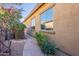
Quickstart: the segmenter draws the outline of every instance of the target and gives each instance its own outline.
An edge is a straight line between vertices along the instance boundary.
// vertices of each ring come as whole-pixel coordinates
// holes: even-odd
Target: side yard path
[[[23,52],[23,56],[44,56],[44,55],[41,50],[37,43],[36,39],[26,34],[27,40],[26,40]]]
[[[11,49],[11,56],[44,56],[44,55],[38,45],[36,39],[28,35],[26,35],[27,39],[20,40],[22,39],[18,40],[12,40]]]

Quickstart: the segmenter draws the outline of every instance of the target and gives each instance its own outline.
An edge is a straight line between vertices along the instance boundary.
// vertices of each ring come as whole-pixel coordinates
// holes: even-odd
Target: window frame
[[[41,15],[47,11],[47,10],[52,9],[52,11],[55,10],[51,7],[47,9],[40,13],[40,19],[42,22]],[[45,33],[49,32],[52,32],[54,30],[51,30],[41,29],[42,32],[47,32]],[[54,21],[53,17],[54,18],[53,16],[52,19],[49,21]],[[54,14],[56,13],[52,13],[52,17]],[[41,25],[41,24],[40,23],[40,25]],[[52,25],[53,25],[53,24],[52,23]]]

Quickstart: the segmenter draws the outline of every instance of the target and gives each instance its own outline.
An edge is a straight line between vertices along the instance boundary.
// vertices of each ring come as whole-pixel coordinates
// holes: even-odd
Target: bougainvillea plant
[[[0,9],[0,27],[3,27],[8,29],[9,30],[15,30],[13,31],[23,30],[26,26],[24,24],[20,23],[20,19],[22,18],[21,14],[21,10],[16,8],[5,8],[1,6]]]

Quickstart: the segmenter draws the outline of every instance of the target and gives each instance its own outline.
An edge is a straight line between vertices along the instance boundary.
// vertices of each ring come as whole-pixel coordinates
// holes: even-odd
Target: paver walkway
[[[23,56],[44,56],[44,55],[38,45],[36,39],[28,35],[26,35],[27,39],[25,43],[23,52]]]
[[[28,35],[26,35],[27,39],[19,40],[12,40],[11,49],[11,55],[14,56],[44,56],[44,55],[38,45],[36,39]]]

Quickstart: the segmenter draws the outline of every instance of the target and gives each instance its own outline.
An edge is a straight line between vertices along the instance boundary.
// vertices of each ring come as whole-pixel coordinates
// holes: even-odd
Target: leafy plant
[[[45,35],[41,32],[37,33],[36,32],[35,38],[36,38],[41,49],[46,55],[54,55],[56,52],[55,47],[56,47],[54,43],[52,44],[49,42],[47,36]]]
[[[22,30],[25,28],[25,25],[21,23],[20,22],[21,17],[22,18],[21,14],[21,10],[20,9],[12,8],[7,9],[3,7],[1,7],[0,10],[0,27],[3,27],[4,29],[4,27],[8,29],[8,30],[12,30],[15,29],[15,31]],[[17,26],[17,30],[16,28]]]

